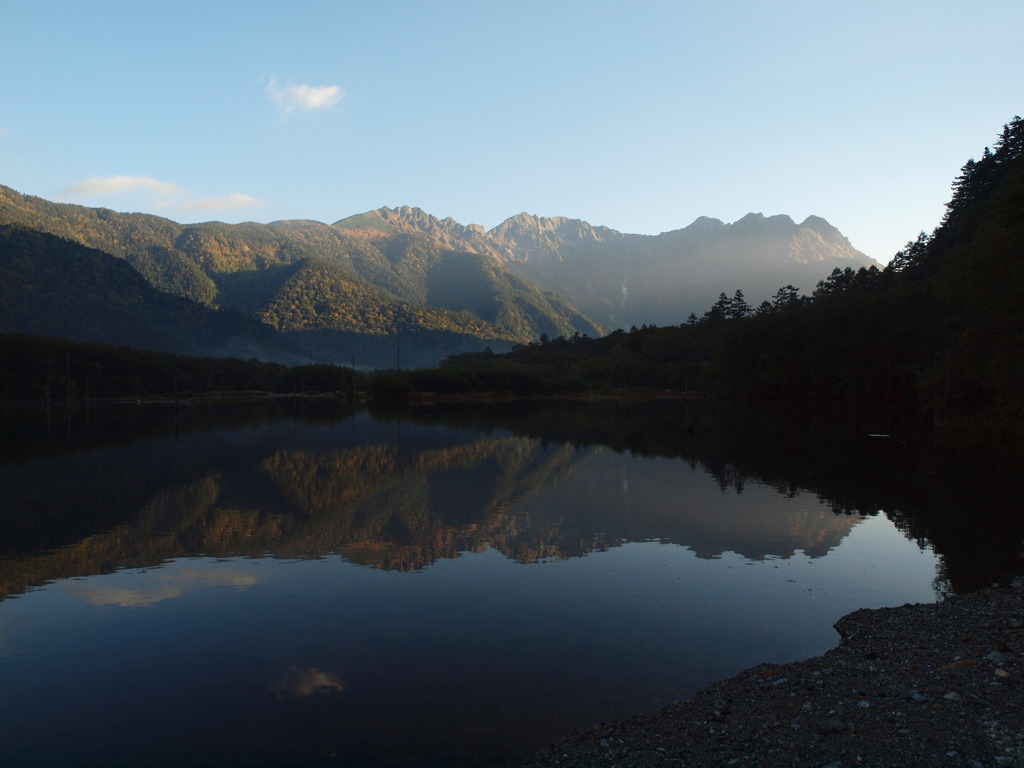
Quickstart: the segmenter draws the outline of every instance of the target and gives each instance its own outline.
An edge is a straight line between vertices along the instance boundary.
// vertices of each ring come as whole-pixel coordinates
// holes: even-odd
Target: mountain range
[[[337,221],[334,227],[376,241],[404,234],[424,236],[446,248],[490,255],[511,271],[541,288],[565,296],[578,310],[610,329],[643,324],[671,325],[683,322],[691,312],[700,315],[720,294],[743,290],[748,301],[757,304],[786,284],[808,292],[835,268],[880,265],[856,249],[842,233],[821,217],[811,216],[798,225],[789,216],[751,213],[732,224],[702,216],[685,228],[652,236],[623,233],[576,219],[539,217],[521,212],[488,231],[477,225],[462,225],[449,218],[440,220],[414,207],[384,208]]]
[[[233,355],[292,362],[314,360],[372,367],[432,365],[447,355],[491,346],[496,352],[545,336],[600,335],[611,329],[637,324],[678,324],[707,308],[720,293],[741,289],[754,304],[787,283],[809,291],[833,269],[874,263],[825,220],[813,216],[798,225],[788,217],[751,214],[732,224],[702,217],[686,228],[653,236],[625,234],[578,220],[518,214],[491,230],[438,218],[412,207],[381,208],[328,224],[309,220],[234,224],[215,222],[185,225],[157,216],[51,202],[0,186],[0,225],[5,225],[0,254],[0,330],[116,343],[192,354]],[[104,260],[129,265],[144,287]],[[223,323],[231,335],[218,338]]]

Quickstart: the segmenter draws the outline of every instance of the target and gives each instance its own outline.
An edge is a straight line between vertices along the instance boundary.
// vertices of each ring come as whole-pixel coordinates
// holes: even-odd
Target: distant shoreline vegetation
[[[386,400],[477,399],[570,395],[648,397],[677,397],[697,394],[638,388],[614,388],[598,385],[588,393],[571,383],[545,381],[535,375],[499,365],[491,370],[464,371],[458,368],[363,371],[331,364],[285,365],[254,360],[190,356],[127,347],[21,334],[0,333],[0,402],[36,403],[137,401],[164,402],[179,399],[227,399],[273,397],[356,397]]]

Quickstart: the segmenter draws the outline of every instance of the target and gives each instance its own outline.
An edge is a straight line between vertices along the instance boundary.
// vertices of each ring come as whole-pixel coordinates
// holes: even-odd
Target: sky
[[[962,164],[996,142],[1003,125],[1024,111],[1024,3],[1019,0],[777,0],[628,0],[522,0],[333,2],[0,0],[0,183],[23,193],[68,203],[161,215],[179,222],[312,219],[328,223],[383,206],[412,205],[438,217],[491,228],[517,213],[576,218],[629,233],[652,234],[683,228],[702,215],[732,222],[751,212],[824,217],[859,249],[885,264],[906,242],[938,225]]]

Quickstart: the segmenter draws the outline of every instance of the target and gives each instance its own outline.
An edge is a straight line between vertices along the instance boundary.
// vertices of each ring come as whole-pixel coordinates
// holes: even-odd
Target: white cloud
[[[276,79],[272,79],[266,87],[266,93],[275,104],[287,113],[297,109],[306,111],[330,108],[339,102],[343,95],[339,86],[333,85],[316,86],[306,85],[280,85]]]
[[[226,196],[196,199],[189,191],[177,185],[150,177],[123,176],[94,177],[68,185],[63,189],[62,199],[68,200],[133,193],[132,203],[152,208],[182,212],[221,210],[233,210],[261,205],[262,201],[249,195],[237,192]]]
[[[66,186],[63,191],[65,196],[80,197],[88,197],[141,190],[162,195],[172,195],[182,192],[176,185],[149,177],[135,176],[113,176],[111,177],[94,177]]]
[[[187,202],[174,206],[174,210],[185,212],[190,211],[221,210],[245,208],[261,205],[262,201],[242,193],[234,193],[220,198],[206,198],[191,202]]]

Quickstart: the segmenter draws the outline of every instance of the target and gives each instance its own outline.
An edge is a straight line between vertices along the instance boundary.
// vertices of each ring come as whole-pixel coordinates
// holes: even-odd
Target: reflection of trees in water
[[[198,555],[307,558],[337,553],[356,563],[397,570],[421,569],[439,558],[449,558],[501,542],[527,541],[516,548],[524,559],[533,559],[561,554],[551,535],[524,533],[530,522],[510,519],[504,512],[509,504],[572,471],[574,449],[568,445],[545,447],[524,437],[481,439],[451,446],[401,451],[395,444],[385,443],[338,449],[278,449],[259,461],[256,482],[267,492],[259,506],[252,504],[250,488],[232,490],[246,483],[233,474],[213,472],[171,490],[158,491],[131,520],[51,551],[0,560],[0,595],[5,596],[51,579],[112,572],[118,568],[150,566],[173,558]],[[432,493],[462,470],[456,490],[476,482],[472,473],[488,463],[494,470],[481,478],[481,504],[470,521],[453,525],[445,507],[431,503]],[[253,471],[240,472],[253,483]]]
[[[421,568],[440,557],[456,557],[460,551],[479,551],[490,542],[489,532],[509,526],[502,509],[518,495],[530,493],[565,470],[572,453],[570,447],[546,450],[524,437],[487,438],[455,446],[417,451],[400,451],[395,445],[376,445],[336,451],[279,451],[263,463],[283,494],[308,521],[301,537],[278,543],[275,552],[284,555],[297,552],[338,552],[357,563],[398,570]],[[452,492],[474,498],[470,519],[434,499]]]
[[[0,596],[5,597],[25,591],[26,587],[54,580],[94,574],[112,573],[118,569],[151,566],[193,551],[186,547],[183,541],[193,537],[197,529],[208,531],[213,539],[221,536],[216,518],[211,512],[219,495],[219,484],[216,475],[212,474],[170,491],[157,493],[134,520],[88,536],[54,550],[0,559]],[[230,527],[239,528],[229,513],[220,518],[221,526],[228,519]]]
[[[388,443],[333,449],[277,449],[257,462],[257,469],[207,475],[194,482],[155,495],[132,522],[87,537],[54,553],[7,562],[5,583],[12,592],[44,571],[47,579],[106,572],[122,567],[140,567],[183,556],[275,556],[295,558],[340,554],[355,563],[391,570],[420,569],[439,559],[492,547],[518,562],[579,557],[629,541],[654,539],[688,545],[701,557],[715,557],[728,548],[755,559],[763,557],[762,541],[784,557],[798,547],[813,556],[823,554],[850,529],[819,510],[796,511],[784,518],[739,512],[714,516],[711,536],[700,533],[708,518],[680,513],[675,504],[646,503],[643,515],[632,516],[615,504],[616,475],[607,474],[611,464],[639,465],[602,447],[578,448],[569,443],[553,444],[519,436],[481,439],[444,447],[404,450]],[[473,498],[471,517],[450,511],[451,496]],[[586,485],[596,486],[597,506],[575,503],[572,498]],[[254,484],[265,489],[261,506],[242,503]],[[570,498],[558,498],[555,489],[564,489]],[[745,531],[751,546],[739,545]]]
[[[491,546],[518,562],[581,556],[629,541],[657,538],[691,547],[699,556],[714,557],[727,548],[751,558],[802,550],[812,556],[826,553],[861,515],[884,512],[909,539],[935,548],[943,560],[940,582],[955,590],[986,582],[1017,563],[1022,525],[1007,503],[1019,492],[1008,483],[979,485],[964,473],[947,472],[939,459],[909,439],[866,441],[865,434],[878,428],[831,419],[819,424],[782,413],[708,413],[688,403],[603,404],[591,407],[561,403],[551,406],[525,405],[509,411],[472,407],[429,415],[432,430],[442,415],[470,430],[447,442],[376,440],[337,448],[330,438],[298,439],[298,445],[272,437],[261,443],[242,439],[169,452],[150,444],[83,456],[79,467],[66,455],[31,467],[26,481],[15,473],[0,474],[0,484],[19,502],[0,526],[31,543],[69,517],[72,530],[99,529],[45,555],[14,551],[18,558],[0,560],[0,592],[6,595],[47,580],[149,565],[171,558],[191,555],[313,557],[335,552],[355,563],[404,571]],[[795,510],[768,532],[755,530],[766,521],[739,515],[718,521],[720,526],[775,542],[763,546],[728,543],[711,527],[668,505],[649,504],[642,517],[578,504],[535,503],[541,489],[572,487],[597,462],[627,453],[680,460],[679,471],[708,472],[722,494],[751,495],[753,485],[770,487],[785,498],[811,491],[832,511]],[[104,506],[112,493],[139,511],[129,520],[111,522]],[[83,505],[71,510],[53,476],[71,476]],[[404,413],[414,438],[418,414]],[[961,500],[972,496],[979,500],[966,508]],[[28,519],[38,506],[39,521]]]

